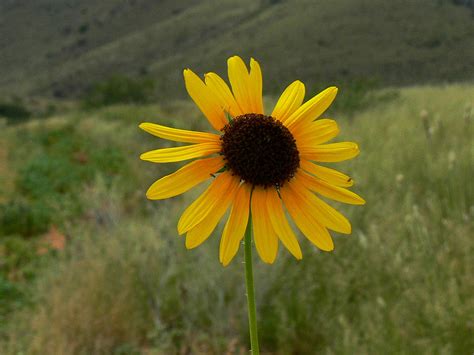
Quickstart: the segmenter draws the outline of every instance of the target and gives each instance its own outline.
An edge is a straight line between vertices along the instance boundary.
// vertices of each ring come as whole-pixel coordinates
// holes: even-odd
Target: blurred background
[[[219,228],[201,248],[187,252],[175,228],[180,213],[199,194],[199,189],[166,201],[147,201],[144,193],[152,182],[177,168],[179,164],[151,164],[138,160],[139,153],[171,144],[138,131],[138,123],[148,121],[179,128],[207,130],[211,129],[185,92],[181,69],[188,67],[201,74],[213,70],[226,77],[226,59],[232,55],[257,58],[263,69],[266,111],[270,111],[280,92],[295,78],[306,83],[308,98],[331,84],[340,87],[338,98],[326,116],[335,118],[341,126],[340,140],[358,141],[362,152],[357,159],[336,166],[356,179],[354,190],[367,200],[366,206],[337,206],[352,220],[353,232],[351,236],[334,235],[336,248],[333,253],[321,253],[301,237],[304,259],[298,263],[283,249],[272,267],[255,260],[256,284],[261,347],[263,354],[471,354],[474,350],[474,183],[474,0],[202,0],[120,0],[114,1],[0,0],[0,354],[246,354],[249,348],[241,252],[227,269],[218,264]]]

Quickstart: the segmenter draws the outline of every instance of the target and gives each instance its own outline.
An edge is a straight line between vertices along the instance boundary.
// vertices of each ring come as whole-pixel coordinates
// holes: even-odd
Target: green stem
[[[248,223],[246,228],[245,237],[244,247],[245,253],[245,275],[247,295],[248,312],[249,324],[250,340],[251,344],[251,355],[259,355],[259,350],[257,329],[256,308],[254,285],[253,277],[252,258],[252,248],[251,244],[252,234],[252,230],[251,215],[249,215]]]

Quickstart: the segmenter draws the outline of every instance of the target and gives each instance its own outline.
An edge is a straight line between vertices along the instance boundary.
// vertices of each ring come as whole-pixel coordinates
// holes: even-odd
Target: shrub
[[[83,184],[92,181],[96,174],[101,174],[108,178],[118,175],[126,175],[129,171],[124,154],[120,148],[108,142],[95,143],[91,137],[81,132],[73,126],[67,126],[57,129],[43,132],[35,137],[41,147],[42,152],[28,160],[19,172],[16,184],[18,190],[29,197],[37,199],[58,194],[63,194],[74,191]]]
[[[42,154],[34,159],[28,161],[19,173],[17,183],[17,188],[28,197],[39,200],[43,198],[50,197],[59,194],[63,194],[69,191],[81,181],[81,170],[66,158],[68,157],[54,157],[46,154]]]
[[[376,79],[372,78],[373,79],[358,79],[339,85],[339,93],[337,98],[334,102],[332,108],[337,111],[340,111],[349,115],[363,110],[373,106],[377,103],[384,103],[398,97],[398,93],[395,91],[390,91],[382,92],[378,90],[379,84]]]
[[[117,177],[123,182],[129,178],[130,170],[123,151],[115,144],[100,137],[96,139],[86,132],[82,133],[81,129],[73,125],[67,125],[56,129],[37,132],[28,139],[34,143],[36,154],[28,156],[16,175],[15,188],[17,192],[27,200],[34,202],[36,206],[42,206],[47,208],[49,218],[47,222],[62,225],[64,221],[80,216],[84,212],[83,201],[79,192],[87,185],[92,184],[96,176],[101,176],[107,185]],[[15,225],[22,222],[21,214],[13,215],[11,224]],[[18,230],[18,226],[14,228],[17,234],[25,235]]]
[[[84,106],[89,108],[105,106],[120,103],[145,103],[150,101],[155,87],[154,83],[151,79],[133,78],[118,75],[110,77],[108,80],[96,84],[92,88],[85,96],[83,102]]]
[[[42,233],[48,229],[51,219],[51,212],[46,206],[36,203],[29,203],[17,200],[15,201],[11,201],[0,205],[0,235],[13,235],[30,236]]]
[[[359,79],[340,85],[340,90],[337,99],[334,103],[334,108],[338,110],[351,113],[364,108],[369,105],[369,99],[371,91],[373,91],[376,86],[376,80]]]
[[[18,99],[17,101],[7,102],[0,102],[0,116],[6,117],[10,122],[23,120],[28,119],[31,115],[30,111],[25,107],[23,105]]]
[[[13,311],[24,303],[24,295],[18,286],[8,280],[0,273],[0,334],[4,331],[3,327],[7,324],[7,318]]]
[[[89,29],[89,24],[85,23],[79,26],[78,31],[81,35],[82,34],[86,33]]]
[[[42,267],[41,258],[37,251],[36,244],[30,240],[26,240],[20,236],[9,236],[0,238],[0,252],[2,256],[2,262],[0,265],[0,277],[6,277],[14,281],[18,281],[33,280],[38,274]]]

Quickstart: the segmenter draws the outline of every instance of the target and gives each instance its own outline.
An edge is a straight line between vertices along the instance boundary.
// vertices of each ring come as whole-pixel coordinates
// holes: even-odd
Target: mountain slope
[[[242,0],[203,0],[159,1],[143,0],[97,1],[85,0],[80,2],[59,0],[15,1],[0,2],[0,95],[53,95],[57,97],[73,97],[79,95],[93,83],[116,73],[134,76],[147,75],[156,79],[161,96],[184,95],[180,71],[188,66],[201,72],[212,70],[225,71],[225,58],[233,54],[257,57],[262,63],[265,75],[265,89],[272,92],[280,90],[284,84],[295,78],[304,79],[312,89],[321,85],[363,78],[376,79],[387,85],[466,80],[474,80],[474,22],[470,9],[444,1],[424,0],[399,0],[391,2],[380,0],[324,0],[316,2],[308,0]]]

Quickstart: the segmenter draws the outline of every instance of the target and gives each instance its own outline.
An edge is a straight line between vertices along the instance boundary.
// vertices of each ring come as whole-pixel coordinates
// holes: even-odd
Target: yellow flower
[[[231,88],[216,73],[206,73],[204,82],[189,69],[183,70],[186,90],[218,134],[177,129],[150,123],[141,123],[140,128],[158,137],[178,142],[193,143],[185,146],[152,150],[141,155],[141,159],[156,163],[174,162],[195,159],[177,171],[156,181],[147,191],[147,197],[154,200],[169,198],[183,193],[208,179],[213,178],[211,184],[183,213],[178,223],[178,234],[186,234],[186,247],[190,249],[198,246],[208,238],[226,212],[230,207],[230,213],[224,228],[220,244],[219,259],[224,266],[228,265],[237,252],[251,212],[255,246],[262,260],[267,263],[273,263],[277,255],[279,240],[298,259],[302,259],[302,253],[297,239],[286,217],[285,209],[303,234],[321,250],[330,251],[335,248],[328,229],[345,234],[351,233],[351,225],[343,215],[318,197],[318,195],[349,204],[365,204],[364,199],[345,188],[353,186],[353,181],[349,176],[314,162],[336,162],[354,158],[359,152],[357,144],[350,142],[323,144],[340,133],[335,120],[326,118],[318,119],[331,104],[337,93],[337,87],[330,87],[304,103],[305,87],[301,81],[295,81],[286,88],[270,115],[264,115],[262,96],[262,74],[258,62],[251,58],[249,71],[240,57],[235,56],[228,59],[228,75]]]

